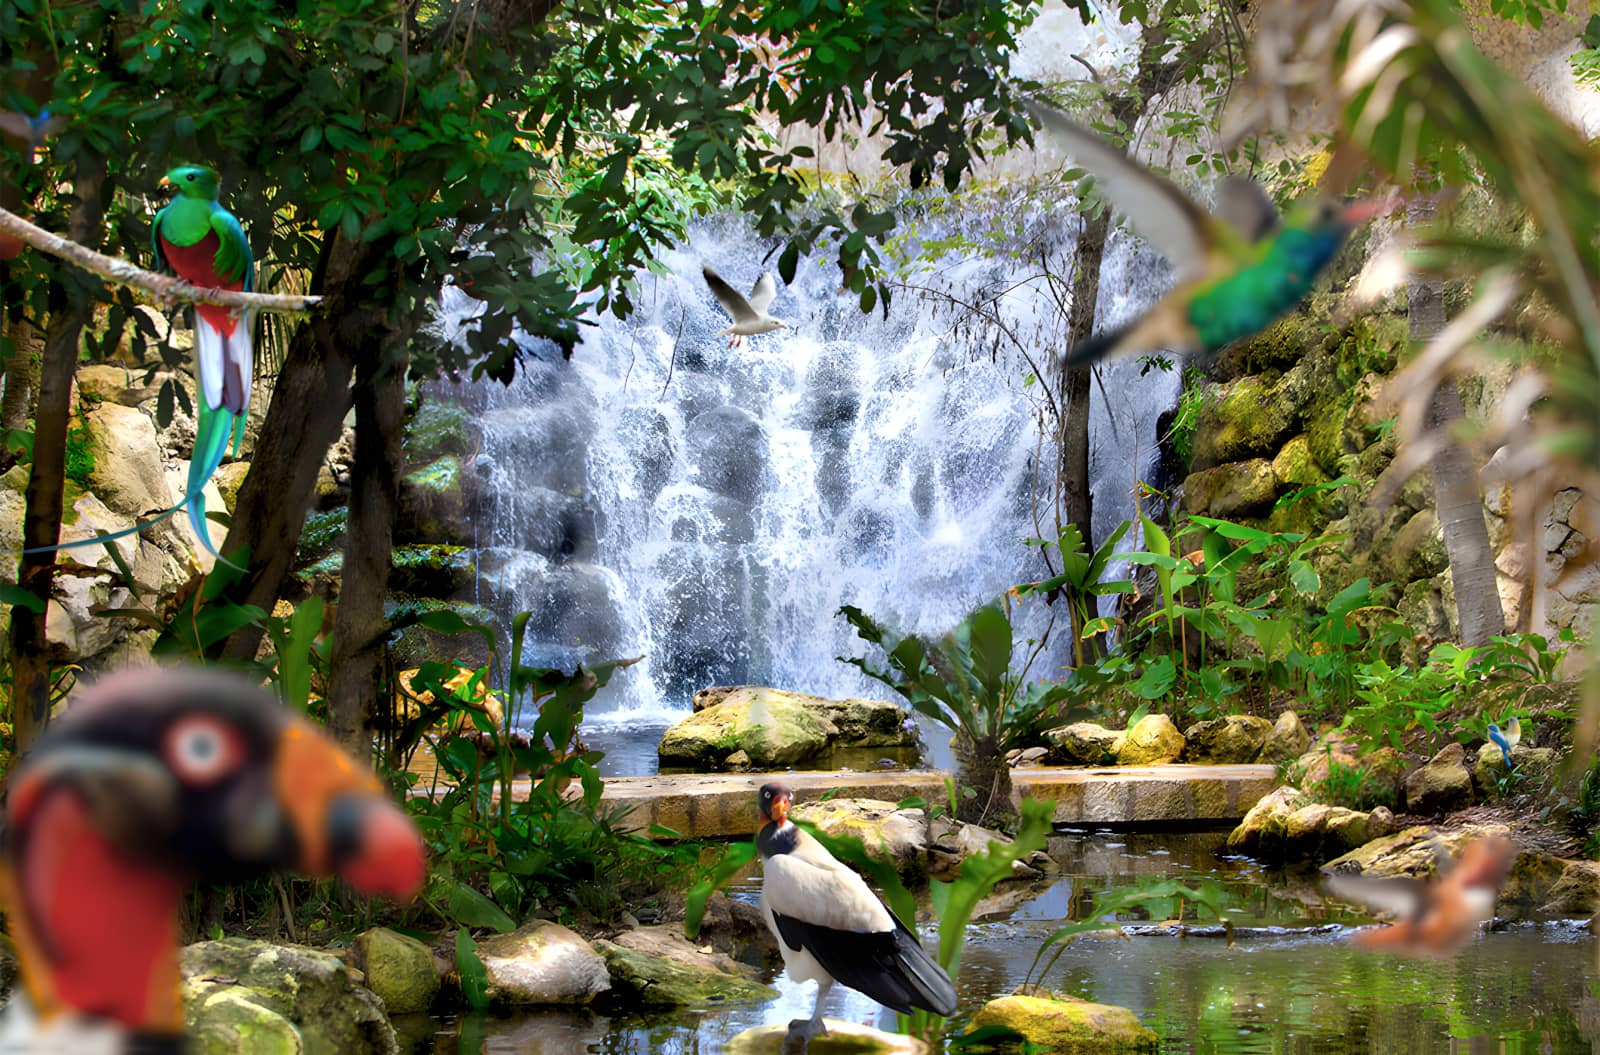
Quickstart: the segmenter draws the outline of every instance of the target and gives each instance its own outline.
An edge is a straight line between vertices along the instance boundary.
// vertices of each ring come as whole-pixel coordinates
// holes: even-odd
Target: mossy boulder
[[[607,999],[609,1003],[633,1008],[710,1007],[733,1002],[750,1002],[771,999],[777,996],[776,990],[734,973],[693,965],[651,952],[633,949],[602,939],[594,942],[592,947],[604,960],[612,984]]]
[[[390,1015],[424,1012],[430,1008],[440,989],[440,979],[435,969],[432,951],[420,941],[385,928],[374,928],[357,936],[351,945],[351,964],[363,972],[365,984],[383,1000],[385,1008]]]
[[[1283,382],[1293,375],[1293,371],[1276,382],[1261,376],[1242,377],[1226,385],[1216,399],[1206,401],[1200,410],[1192,447],[1191,466],[1196,470],[1205,470],[1226,463],[1271,455],[1296,431],[1305,396],[1298,386],[1287,385]]]
[[[1513,749],[1512,758],[1518,778],[1515,785],[1520,789],[1542,787],[1551,777],[1559,760],[1558,754],[1554,749],[1531,747],[1519,744]],[[1479,750],[1472,772],[1472,781],[1477,794],[1483,798],[1495,797],[1509,772],[1502,751],[1492,743],[1485,743]]]
[[[1266,719],[1247,715],[1229,715],[1222,718],[1194,723],[1184,733],[1186,744],[1183,756],[1184,761],[1197,764],[1236,764],[1257,762],[1274,727]]]
[[[1398,583],[1407,583],[1418,580],[1430,579],[1447,569],[1448,559],[1438,519],[1432,508],[1418,510],[1402,526],[1387,549],[1385,563],[1393,580]]]
[[[448,598],[471,590],[477,573],[473,550],[456,545],[413,545],[396,547],[392,554],[389,580],[391,589],[404,594]]]
[[[1229,836],[1227,846],[1230,852],[1248,854],[1267,861],[1320,861],[1345,853],[1393,829],[1393,814],[1381,807],[1369,813],[1312,801],[1306,793],[1291,787],[1281,787],[1258,801]]]
[[[927,875],[928,832],[925,814],[922,809],[901,809],[891,802],[858,798],[836,798],[823,801],[807,802],[794,807],[794,816],[812,823],[829,835],[848,836],[859,839],[869,856],[891,862],[904,880],[919,880]]]
[[[1311,452],[1308,438],[1303,433],[1289,440],[1271,460],[1271,467],[1281,489],[1286,491],[1300,489],[1324,483],[1330,479],[1317,463]]]
[[[1455,601],[1453,580],[1447,571],[1428,579],[1416,580],[1405,585],[1395,608],[1402,621],[1415,632],[1419,646],[1426,647],[1440,641],[1457,639],[1459,635],[1457,608]]]
[[[496,626],[496,616],[490,608],[468,602],[416,597],[395,593],[386,598],[386,618],[390,624],[400,626],[401,630],[391,643],[391,650],[397,666],[404,668],[418,667],[425,662],[447,655],[463,666],[477,668],[488,663],[488,648],[483,636],[472,631],[450,634],[438,632],[415,622],[417,615],[438,612],[451,612],[470,624],[491,627]]]
[[[1153,714],[1145,717],[1128,729],[1117,753],[1117,764],[1127,766],[1160,764],[1174,762],[1182,755],[1186,740],[1167,715]]]
[[[1153,1051],[1159,1046],[1157,1034],[1140,1024],[1132,1011],[1126,1008],[1053,995],[1031,995],[1018,993],[990,1000],[973,1017],[966,1031],[971,1032],[986,1026],[1000,1026],[1022,1035],[1030,1043],[1052,1052]]]
[[[1270,510],[1278,494],[1278,482],[1270,462],[1261,457],[1244,461],[1227,463],[1192,473],[1184,480],[1184,507],[1188,512],[1223,518],[1245,517],[1264,514]]]
[[[468,485],[474,480],[464,469],[461,459],[453,454],[445,454],[405,475],[401,480],[399,491],[399,510],[395,525],[396,541],[402,543],[444,542],[466,545],[474,543],[473,527],[469,516],[472,497]]]
[[[1453,743],[1440,750],[1430,761],[1406,778],[1404,787],[1406,808],[1411,812],[1424,814],[1443,813],[1471,804],[1473,795],[1472,776],[1465,764],[1465,749],[1460,743]]]
[[[1282,713],[1274,723],[1258,758],[1258,762],[1275,764],[1298,758],[1308,750],[1312,738],[1295,711],[1289,710]]]
[[[297,557],[300,563],[315,563],[335,552],[342,546],[348,523],[349,508],[342,506],[325,512],[314,512],[308,516],[301,533]]]
[[[743,751],[742,765],[758,769],[781,768],[824,756],[831,748],[916,747],[917,733],[909,712],[889,702],[860,699],[834,700],[757,686],[736,686],[704,690],[695,696],[697,711],[665,731],[657,749],[663,766],[716,770],[727,767],[729,757]]]
[[[230,512],[234,509],[239,491],[250,469],[250,461],[235,461],[219,466],[212,478],[223,500],[226,509]]]
[[[1093,766],[1116,765],[1119,750],[1125,737],[1123,732],[1109,729],[1096,723],[1084,721],[1049,730],[1043,734],[1050,744],[1044,759],[1048,764]]]
[[[467,456],[475,452],[479,445],[481,432],[464,407],[452,402],[431,399],[422,403],[406,424],[404,442],[407,461],[413,465],[427,464],[442,455]]]
[[[190,945],[180,955],[186,1027],[193,1051],[205,1055],[303,1052],[307,1055],[361,1055],[397,1052],[397,1043],[378,996],[354,982],[342,961],[328,953],[295,946],[281,946],[245,939],[227,939]]]

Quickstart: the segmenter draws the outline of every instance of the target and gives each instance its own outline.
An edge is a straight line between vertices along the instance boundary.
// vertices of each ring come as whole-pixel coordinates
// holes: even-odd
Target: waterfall
[[[480,598],[504,620],[529,609],[529,661],[557,663],[641,655],[644,661],[621,672],[588,709],[590,726],[659,727],[687,712],[691,693],[707,685],[750,682],[830,696],[889,693],[835,657],[862,654],[864,646],[835,611],[851,603],[898,630],[940,635],[970,609],[1043,572],[1025,537],[1051,532],[1048,500],[1035,512],[1036,459],[1050,472],[1055,451],[1039,437],[1038,386],[1021,352],[991,330],[964,325],[945,299],[900,292],[888,313],[862,314],[830,258],[807,257],[769,310],[791,327],[731,349],[712,333],[727,322],[699,274],[705,260],[740,290],[751,287],[773,249],[735,216],[697,222],[687,243],[664,254],[665,273],[640,273],[632,318],[593,317],[571,359],[531,341],[515,382],[463,386],[483,431],[478,512]],[[1128,362],[1107,368],[1091,409],[1097,535],[1131,514],[1131,483],[1155,446],[1155,417],[1176,397],[1177,377]],[[1078,222],[1067,206],[1029,207],[1001,217],[993,204],[947,207],[908,226],[924,249],[1005,223],[1057,225],[1068,250]],[[965,301],[1023,280],[1029,265],[951,248],[913,272],[911,281]],[[1164,265],[1119,235],[1106,252],[1101,325],[1113,324],[1143,305],[1165,280]],[[1042,332],[1043,296],[1023,286],[1003,300],[1008,328],[1026,341]],[[446,289],[442,323],[459,328],[475,302]],[[1046,616],[1042,603],[1026,602],[1018,614],[1023,636],[1037,636]],[[1058,671],[1070,649],[1059,634],[1055,654],[1034,665],[1040,677]],[[1033,362],[1050,362],[1042,337]]]

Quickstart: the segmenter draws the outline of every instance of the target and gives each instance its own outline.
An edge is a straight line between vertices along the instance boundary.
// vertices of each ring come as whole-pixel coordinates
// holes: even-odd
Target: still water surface
[[[1230,947],[1223,939],[1155,935],[1081,940],[1069,946],[1044,981],[1060,992],[1131,1008],[1161,1039],[1161,1052],[1230,1055],[1258,1053],[1600,1052],[1600,991],[1596,940],[1576,924],[1554,922],[1487,932],[1453,961],[1410,961],[1350,948],[1345,939],[1362,918],[1322,900],[1313,877],[1265,870],[1247,859],[1219,857],[1223,833],[1140,835],[1067,832],[1053,837],[1049,850],[1063,871],[1000,907],[1001,917],[971,926],[959,980],[965,1015],[1025,979],[1040,943],[1064,919],[1092,915],[1095,896],[1148,878],[1221,883],[1233,924],[1245,934]],[[570,1053],[715,1055],[730,1037],[746,1028],[810,1015],[815,988],[793,984],[780,974],[776,1001],[706,1011],[644,1017],[557,1013],[402,1022],[416,1055],[563,1055]],[[859,994],[836,987],[826,1014],[892,1029],[894,1016]],[[754,875],[731,888],[732,896],[754,901],[760,890]]]

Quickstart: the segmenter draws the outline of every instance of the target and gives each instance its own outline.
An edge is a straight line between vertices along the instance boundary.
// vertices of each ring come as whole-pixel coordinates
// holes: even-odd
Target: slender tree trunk
[[[1057,446],[1059,452],[1058,489],[1062,519],[1077,527],[1086,549],[1092,553],[1095,545],[1092,528],[1092,496],[1089,464],[1092,367],[1063,368],[1060,389],[1061,418]],[[1074,347],[1091,336],[1097,309],[1101,267],[1109,228],[1109,214],[1104,210],[1084,223],[1077,242],[1067,332],[1067,348]],[[1075,661],[1081,663],[1098,654],[1097,639],[1082,640],[1082,628],[1071,603],[1067,604]]]
[[[24,514],[23,547],[53,546],[59,539],[63,502],[65,448],[70,414],[70,395],[82,330],[91,317],[94,301],[83,286],[57,284],[51,295],[51,314],[46,330],[35,417],[34,446]],[[18,575],[19,585],[41,601],[40,612],[20,604],[11,611],[12,715],[17,751],[27,751],[49,721],[51,679],[45,609],[51,596],[57,554],[53,552],[23,554]],[[106,201],[111,193],[105,158],[83,149],[78,156],[68,234],[72,240],[93,247],[100,243]]]
[[[1431,467],[1436,509],[1449,561],[1462,645],[1478,647],[1505,630],[1493,552],[1485,522],[1477,470],[1469,450],[1453,441],[1434,457]],[[1417,342],[1430,341],[1446,324],[1441,281],[1438,277],[1413,274],[1408,283],[1408,317],[1410,338]],[[1427,421],[1430,428],[1447,430],[1465,415],[1455,380],[1447,378],[1434,393]],[[1408,205],[1407,222],[1413,227],[1430,221],[1437,208],[1433,198],[1417,198]]]
[[[39,382],[42,353],[39,332],[30,318],[24,315],[11,320],[6,326],[6,333],[12,343],[12,357],[6,364],[4,393],[0,400],[0,431],[26,429],[28,419],[32,414],[35,395]]]
[[[386,324],[380,313],[363,303],[365,276],[382,261],[388,246],[349,241],[335,234],[327,236],[311,292],[325,297],[318,313],[295,331],[252,457],[251,469],[240,488],[224,553],[231,554],[241,546],[249,546],[249,574],[234,600],[271,610],[293,561],[324,454],[339,435],[352,398],[351,379],[361,349],[370,344],[372,334],[385,332]],[[263,631],[249,626],[229,637],[221,653],[226,659],[254,660]]]
[[[403,351],[398,363],[383,363],[381,353],[366,357],[357,373],[355,389],[356,433],[351,496],[338,607],[335,618],[329,697],[329,731],[352,753],[365,760],[371,750],[370,721],[375,714],[381,688],[386,624],[384,604],[392,555],[392,531],[398,508],[400,479],[403,468],[402,442],[405,408]]]

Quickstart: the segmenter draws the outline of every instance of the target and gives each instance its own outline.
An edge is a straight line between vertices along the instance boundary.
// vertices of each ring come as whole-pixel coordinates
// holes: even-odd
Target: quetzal
[[[200,392],[196,435],[183,500],[132,529],[41,549],[62,549],[101,544],[143,530],[186,507],[194,535],[218,560],[225,560],[212,544],[207,530],[204,489],[231,443],[238,454],[246,428],[252,376],[251,316],[222,307],[197,303],[195,310],[197,369]],[[253,255],[239,220],[218,203],[218,174],[208,167],[188,165],[171,169],[159,184],[176,188],[174,200],[157,212],[152,225],[152,245],[158,263],[197,287],[241,291],[254,291]]]
[[[1362,202],[1347,206],[1313,195],[1296,202],[1282,218],[1264,189],[1248,178],[1230,177],[1218,184],[1218,212],[1211,213],[1165,178],[1140,165],[1052,107],[1031,101],[1027,108],[1076,162],[1094,176],[1100,193],[1131,220],[1136,230],[1166,255],[1176,271],[1176,288],[1141,317],[1122,327],[1096,335],[1066,352],[1066,364],[1079,367],[1108,356],[1167,349],[1184,354],[1212,354],[1233,341],[1256,333],[1301,302],[1354,227],[1391,207],[1389,202]]]

